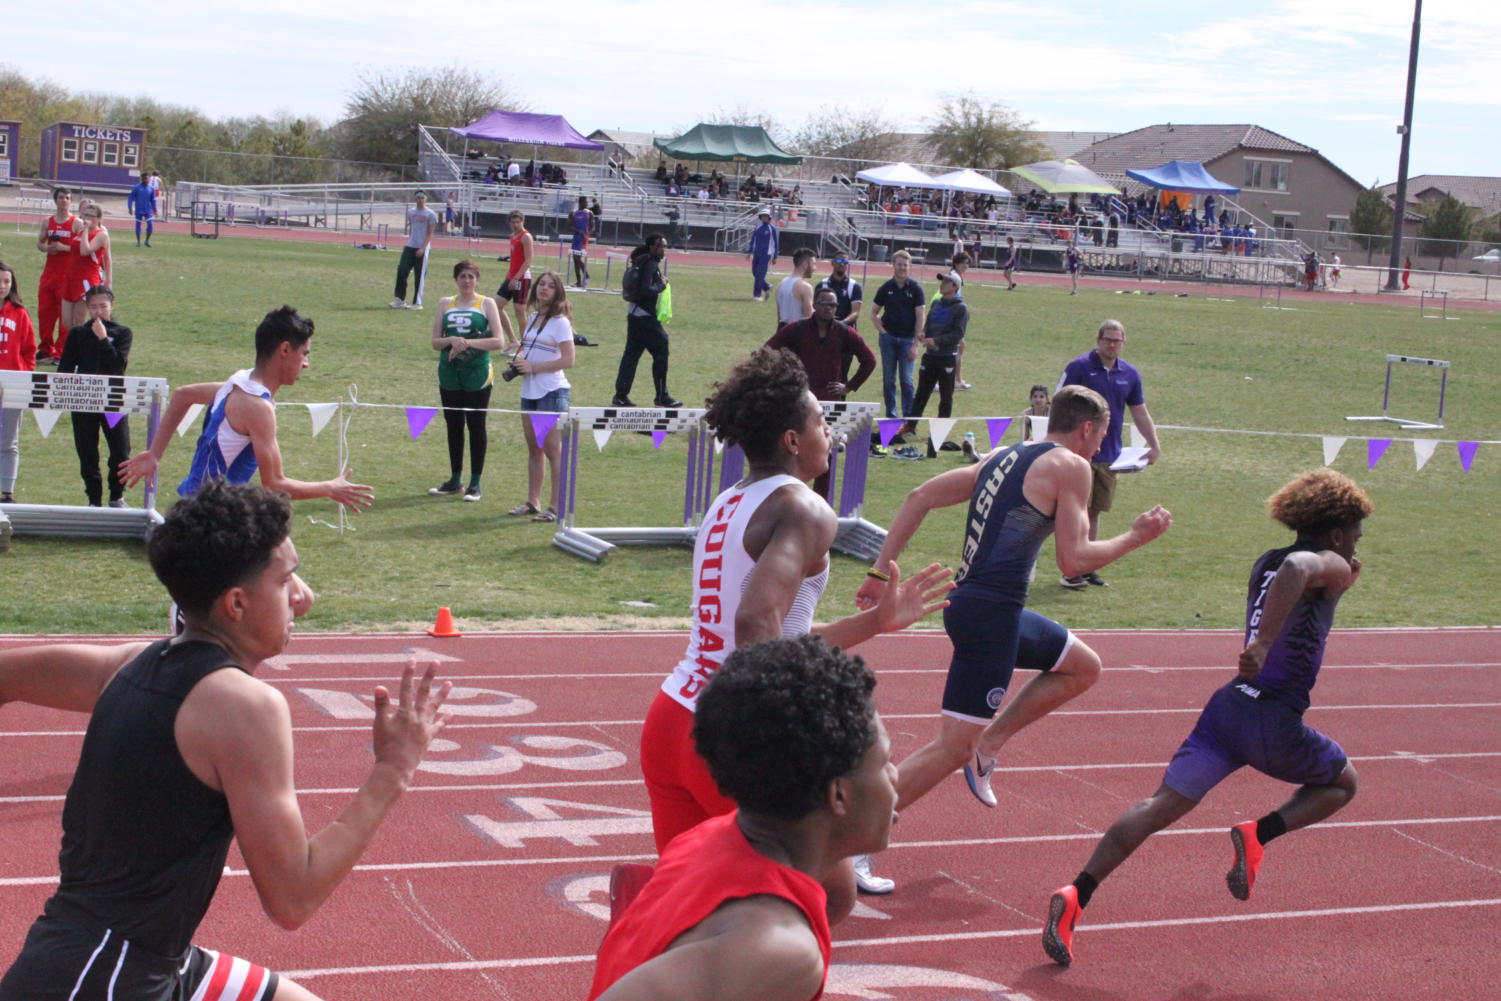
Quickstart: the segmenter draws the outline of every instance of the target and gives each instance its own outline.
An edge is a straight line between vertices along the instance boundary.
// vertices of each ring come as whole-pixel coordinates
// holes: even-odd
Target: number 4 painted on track
[[[598,846],[597,837],[650,833],[652,829],[649,811],[534,797],[514,797],[501,800],[524,815],[528,819],[504,821],[481,815],[463,815],[460,819],[485,838],[502,847],[523,848],[528,840],[561,839],[575,846]]]

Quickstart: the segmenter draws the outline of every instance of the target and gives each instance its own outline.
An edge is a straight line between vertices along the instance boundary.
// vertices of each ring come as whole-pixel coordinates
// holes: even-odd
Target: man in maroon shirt
[[[788,349],[801,360],[806,370],[810,389],[819,401],[841,401],[858,390],[875,370],[876,358],[857,331],[834,318],[838,303],[836,292],[822,287],[814,295],[813,317],[786,324],[766,343],[767,347]],[[814,481],[813,489],[822,496],[827,496],[830,475],[826,472]],[[852,358],[859,362],[853,378],[848,377],[848,367]]]

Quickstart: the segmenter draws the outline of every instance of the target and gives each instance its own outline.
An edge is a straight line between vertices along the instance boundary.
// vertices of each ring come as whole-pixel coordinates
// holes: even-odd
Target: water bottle
[[[973,432],[966,432],[963,439],[969,450],[974,450],[976,439]]]

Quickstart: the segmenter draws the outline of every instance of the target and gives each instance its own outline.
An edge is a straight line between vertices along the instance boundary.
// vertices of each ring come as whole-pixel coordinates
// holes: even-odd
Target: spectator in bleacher
[[[861,285],[849,274],[849,261],[846,255],[840,254],[833,259],[831,275],[819,282],[815,289],[815,297],[818,291],[825,289],[833,291],[837,299],[837,305],[834,318],[852,328],[856,327],[862,306],[863,292]]]
[[[922,287],[910,277],[911,256],[906,250],[898,250],[892,257],[893,277],[882,285],[874,297],[873,323],[878,334],[883,374],[883,397],[885,417],[897,418],[897,389],[900,382],[901,417],[911,413],[914,394],[913,368],[917,355],[916,334],[923,327],[926,311],[926,300]]]
[[[417,191],[414,200],[414,206],[405,211],[408,235],[399,259],[393,299],[389,305],[393,308],[420,308],[416,302],[421,298],[427,255],[438,219],[437,214],[427,208],[425,191]],[[415,269],[418,277],[414,285],[413,303],[409,306],[405,301],[408,279]]]
[[[1247,256],[1254,256],[1256,252],[1257,243],[1256,239],[1257,233],[1253,223],[1248,223],[1245,229],[1245,252]]]
[[[668,391],[669,340],[665,328],[657,316],[658,297],[668,284],[659,267],[667,252],[667,238],[659,233],[649,233],[645,241],[632,252],[623,284],[622,296],[627,304],[627,337],[618,370],[612,406],[635,407],[629,396],[633,385],[638,362],[644,350],[652,355],[652,374],[656,406],[675,407],[682,405]]]
[[[513,185],[519,183],[521,172],[521,168],[518,162],[512,160],[508,162],[506,170],[506,177],[507,183]]]
[[[659,158],[659,160],[654,177],[657,182],[665,182],[669,176],[665,158]]]
[[[1105,246],[1112,248],[1118,247],[1119,239],[1119,231],[1121,224],[1121,219],[1119,211],[1113,201],[1108,214],[1108,233]]]
[[[697,200],[701,203],[706,203],[710,198],[709,188],[705,185],[700,185],[696,193]]]
[[[683,193],[681,188],[675,179],[670,179],[665,186],[664,192],[667,197],[680,197]]]
[[[145,230],[145,247],[151,247],[150,241],[154,230],[154,218],[157,212],[157,208],[155,191],[148,182],[149,178],[144,176],[140,180],[130,191],[127,197],[127,208],[133,216],[136,242],[138,247],[142,245],[142,228],[144,222]]]
[[[35,371],[37,351],[36,337],[31,319],[21,300],[15,273],[4,261],[0,261],[0,371]],[[13,494],[19,466],[19,431],[23,408],[0,409],[0,503],[15,503]]]
[[[113,321],[114,294],[107,285],[94,285],[84,298],[90,320],[71,329],[59,366],[58,372],[103,375],[125,375],[133,338],[132,330]],[[99,434],[103,433],[108,451],[107,466],[109,507],[126,508],[120,467],[130,456],[129,420],[122,414],[112,428],[104,414],[75,411],[71,415],[73,435],[88,505],[94,507],[102,506],[104,486],[99,470]]]
[[[1206,195],[1203,201],[1203,211],[1206,221],[1213,219],[1215,214],[1215,208],[1217,204],[1217,200],[1215,195],[1211,193]]]
[[[753,278],[753,301],[764,301],[771,287],[766,277],[769,266],[774,263],[779,255],[779,234],[771,219],[772,214],[769,207],[762,207],[758,213],[759,223],[751,234],[746,253],[750,261]]]

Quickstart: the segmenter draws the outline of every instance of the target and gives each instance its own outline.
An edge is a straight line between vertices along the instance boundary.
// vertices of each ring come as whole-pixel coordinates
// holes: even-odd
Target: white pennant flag
[[[40,434],[45,438],[50,434],[62,415],[63,411],[47,409],[32,409]]]
[[[1347,439],[1346,437],[1330,436],[1323,436],[1322,440],[1325,466],[1331,466],[1338,456]]]
[[[1414,451],[1417,470],[1421,470],[1435,452],[1437,440],[1418,439],[1413,441]]]
[[[194,423],[199,415],[204,409],[204,405],[195,403],[190,406],[176,428],[176,434],[180,437],[184,435]]]
[[[955,425],[956,420],[951,418],[933,418],[928,421],[930,443],[935,450],[945,441]]]
[[[599,429],[593,429],[593,435],[598,451],[602,451],[612,434],[612,430],[607,428]]]
[[[714,435],[712,438],[714,445],[716,455],[720,454],[724,451],[725,445],[724,440]]]
[[[322,431],[337,412],[339,403],[320,403],[318,404],[306,404],[309,412],[312,424],[312,436],[315,437]]]

